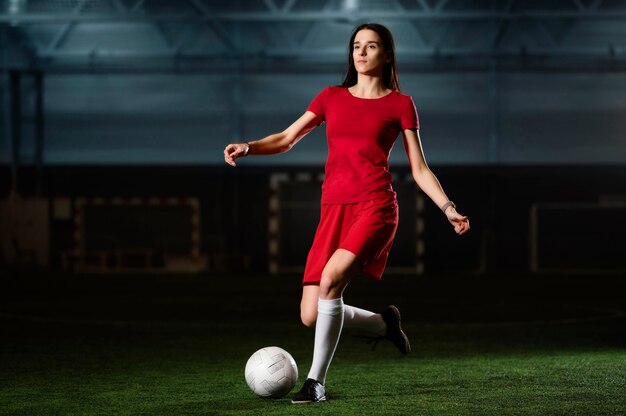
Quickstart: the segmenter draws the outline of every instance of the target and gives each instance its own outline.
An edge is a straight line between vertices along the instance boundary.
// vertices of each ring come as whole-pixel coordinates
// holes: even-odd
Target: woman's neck
[[[358,76],[357,84],[349,88],[350,93],[355,96],[362,98],[378,98],[387,95],[390,91],[383,84],[381,77],[375,76],[371,76],[360,74]]]

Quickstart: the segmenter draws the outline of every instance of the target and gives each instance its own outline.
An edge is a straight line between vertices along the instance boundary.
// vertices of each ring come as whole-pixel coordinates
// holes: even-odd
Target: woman
[[[464,234],[470,229],[468,218],[459,214],[426,164],[421,148],[417,113],[411,97],[400,94],[393,38],[387,27],[377,24],[362,24],[355,29],[350,39],[348,72],[341,86],[326,88],[316,96],[304,114],[283,132],[270,135],[258,141],[228,145],[224,151],[225,161],[235,167],[237,158],[252,155],[265,155],[286,152],[315,127],[326,121],[329,153],[326,165],[326,176],[322,188],[321,217],[305,268],[301,306],[301,318],[304,325],[315,328],[314,354],[310,371],[302,388],[293,398],[292,403],[308,403],[326,400],[325,388],[326,374],[336,348],[343,326],[364,328],[389,340],[405,355],[410,351],[410,344],[400,325],[400,313],[396,307],[390,305],[378,315],[343,303],[343,291],[356,274],[365,274],[377,279],[381,278],[398,223],[398,208],[388,164],[388,156],[399,133],[403,134],[404,145],[416,183],[442,210],[458,235]]]

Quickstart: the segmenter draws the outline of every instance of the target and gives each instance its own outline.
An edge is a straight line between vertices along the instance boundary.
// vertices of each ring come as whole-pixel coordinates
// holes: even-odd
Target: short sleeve
[[[409,129],[419,129],[419,120],[416,108],[412,98],[408,96],[401,110],[400,123],[402,130]]]
[[[326,103],[330,88],[331,87],[327,87],[319,93],[312,101],[306,110],[312,112],[317,115],[318,119],[318,125],[322,123],[325,119],[325,115]]]

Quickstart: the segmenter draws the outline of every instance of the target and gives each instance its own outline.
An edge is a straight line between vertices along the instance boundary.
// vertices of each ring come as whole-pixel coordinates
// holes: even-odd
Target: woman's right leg
[[[384,336],[394,343],[399,350],[404,354],[410,353],[410,344],[400,326],[400,317],[396,307],[390,306],[385,309],[382,314],[369,311],[352,306],[344,304],[344,327],[364,329],[380,336]],[[304,285],[303,289],[301,303],[301,318],[304,325],[313,329],[316,324],[318,311],[319,289],[319,285]]]
[[[387,326],[380,313],[376,313],[356,307],[348,305],[344,305],[344,326],[350,328],[359,328],[381,336],[385,334]]]

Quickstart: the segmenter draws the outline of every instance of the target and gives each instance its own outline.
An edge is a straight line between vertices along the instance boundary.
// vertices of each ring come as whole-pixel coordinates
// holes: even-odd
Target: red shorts
[[[334,252],[340,248],[353,252],[362,263],[362,273],[380,281],[398,225],[398,206],[395,198],[385,198],[347,204],[325,204],[321,206],[320,222],[317,229],[312,246],[308,255],[304,274],[303,285],[319,285],[323,269]]]

